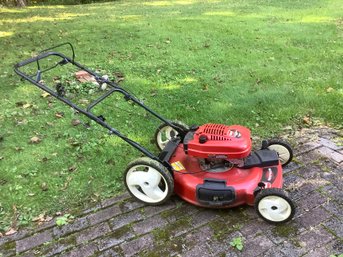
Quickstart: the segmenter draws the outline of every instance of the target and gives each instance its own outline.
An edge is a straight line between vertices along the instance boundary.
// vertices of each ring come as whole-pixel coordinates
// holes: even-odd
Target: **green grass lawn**
[[[121,84],[143,99],[146,104],[170,119],[180,120],[188,124],[200,124],[208,122],[231,124],[241,124],[249,127],[255,135],[262,137],[272,137],[281,133],[285,126],[299,127],[315,119],[341,128],[343,120],[343,19],[342,14],[343,4],[341,0],[316,0],[294,1],[285,0],[253,1],[214,0],[154,1],[123,0],[118,2],[73,6],[38,6],[21,9],[0,8],[0,44],[1,48],[0,92],[1,98],[0,121],[0,233],[12,226],[31,224],[32,218],[42,213],[52,215],[58,211],[75,213],[97,201],[113,195],[123,190],[122,174],[128,162],[140,156],[138,152],[117,138],[109,137],[105,131],[93,124],[90,129],[70,124],[73,119],[81,119],[66,106],[49,97],[41,97],[42,92],[29,83],[21,81],[13,72],[13,64],[32,56],[40,50],[66,41],[74,43],[77,61],[105,74],[123,74],[125,79]],[[152,135],[159,122],[149,119],[135,106],[125,105],[121,98],[113,97],[97,109],[111,124],[156,153],[158,149],[151,143]],[[42,140],[37,144],[31,144],[30,139],[35,136]],[[114,107],[126,108],[130,113],[118,110]],[[56,117],[56,113],[64,113],[62,118]]]

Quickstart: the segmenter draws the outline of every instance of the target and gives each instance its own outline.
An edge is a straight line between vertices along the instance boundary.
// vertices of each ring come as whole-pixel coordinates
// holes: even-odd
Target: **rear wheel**
[[[269,223],[273,224],[277,224],[284,223],[290,220],[294,217],[295,213],[295,205],[284,190],[277,188],[267,188],[269,189],[264,189],[256,196],[255,201],[255,209],[258,214],[261,218]]]
[[[173,192],[174,188],[174,184],[172,176],[168,170],[159,162],[146,157],[142,157],[130,163],[127,168],[124,175],[124,181],[125,185],[129,192],[133,197],[139,201],[143,202],[150,205],[158,205],[163,203],[168,200]]]
[[[178,135],[178,132],[172,127],[165,123],[162,123],[157,129],[155,133],[155,141],[157,146],[160,151],[164,149],[164,148],[170,140]],[[183,130],[187,130],[189,129],[187,125],[182,123],[178,121],[173,121],[172,124],[178,127]]]
[[[293,151],[290,145],[287,143],[283,141],[275,140],[270,140],[267,147],[269,150],[273,150],[276,151],[279,157],[280,162],[283,167],[290,163],[292,161],[293,155]]]

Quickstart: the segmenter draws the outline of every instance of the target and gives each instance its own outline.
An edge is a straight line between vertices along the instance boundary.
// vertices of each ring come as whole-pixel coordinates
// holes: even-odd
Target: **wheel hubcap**
[[[161,150],[162,149],[163,149],[170,140],[178,134],[176,130],[169,126],[164,126],[166,127],[161,128],[158,133],[157,136],[157,142]]]
[[[276,222],[278,222],[286,220],[291,214],[291,207],[289,203],[284,199],[282,197],[276,196],[267,196],[263,198],[262,198],[259,203],[258,205],[258,209],[261,215],[268,220]]]
[[[270,145],[268,148],[268,149],[276,151],[279,157],[279,159],[282,165],[286,163],[290,158],[290,153],[287,148],[281,145],[280,145],[274,144],[276,145]]]
[[[157,170],[152,167],[145,165],[138,165],[131,168],[127,173],[126,178],[126,182],[129,189],[131,193],[135,195],[139,199],[148,203],[154,203],[162,201],[167,195],[169,189],[167,184],[165,180],[158,170]]]

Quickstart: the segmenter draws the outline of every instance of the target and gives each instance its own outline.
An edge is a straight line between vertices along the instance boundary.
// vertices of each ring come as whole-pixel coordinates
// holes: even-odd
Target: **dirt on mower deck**
[[[13,235],[0,238],[0,256],[106,256],[245,256],[288,256],[326,256],[343,254],[343,132],[326,127],[320,127],[309,129],[304,129],[286,137],[295,148],[295,159],[284,171],[284,186],[298,206],[295,219],[285,225],[277,226],[270,225],[258,218],[253,208],[246,206],[234,209],[216,210],[195,207],[184,202],[175,196],[166,204],[155,208],[133,201],[127,193],[105,201],[85,211],[71,223],[60,227],[56,226],[54,220],[33,229],[23,230]],[[239,251],[229,244],[239,236],[243,244],[243,250]]]

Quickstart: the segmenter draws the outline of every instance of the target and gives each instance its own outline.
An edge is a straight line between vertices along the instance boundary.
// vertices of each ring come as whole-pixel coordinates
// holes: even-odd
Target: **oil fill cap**
[[[208,139],[206,135],[200,135],[199,139],[199,143],[203,144],[208,141]]]

